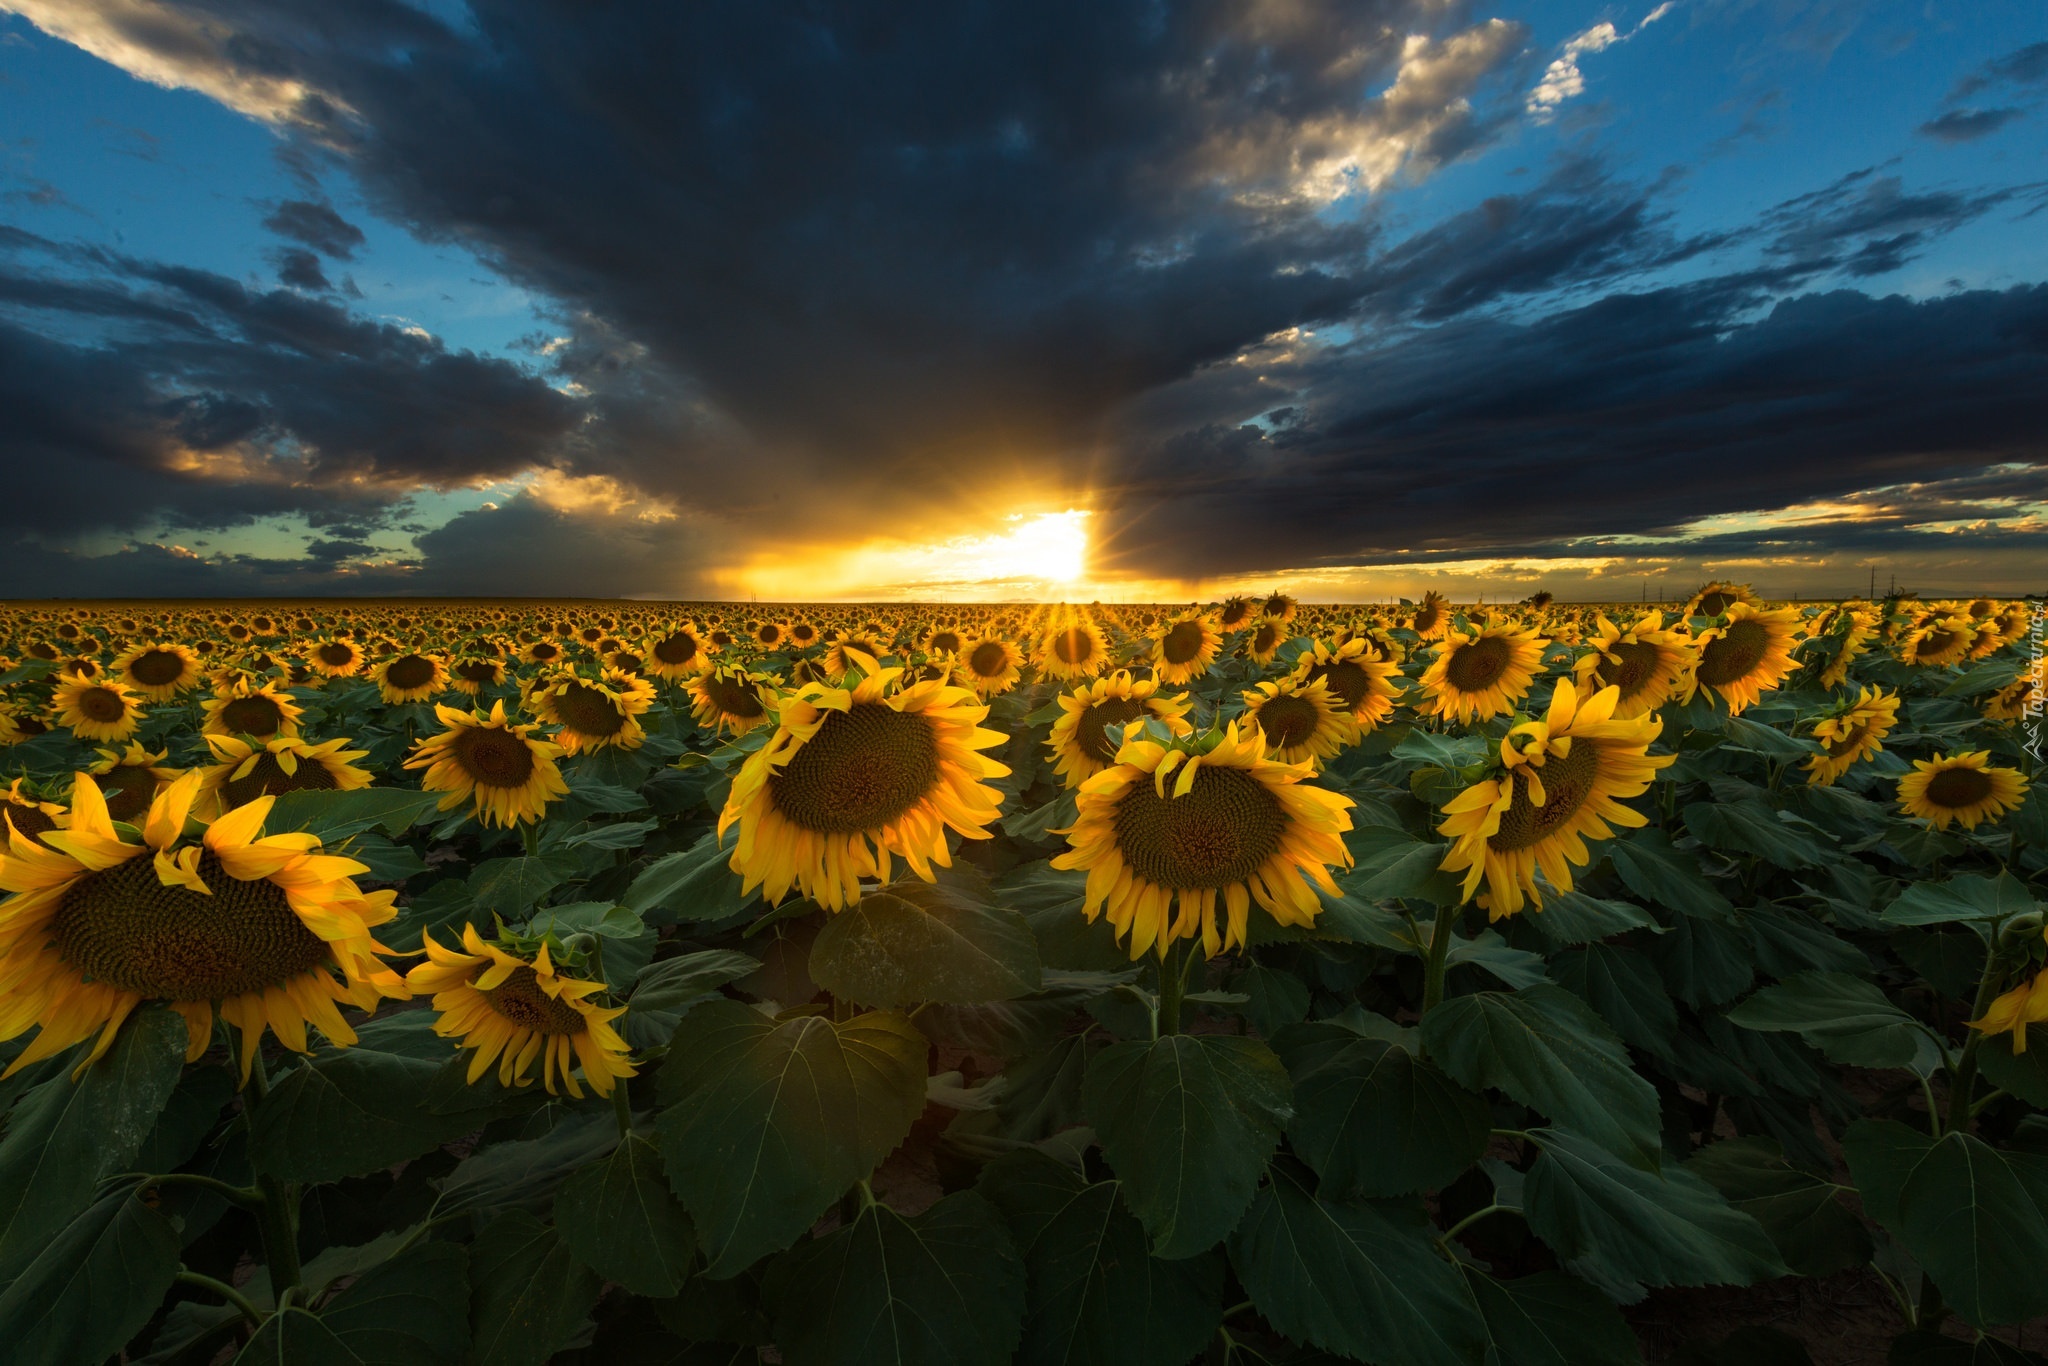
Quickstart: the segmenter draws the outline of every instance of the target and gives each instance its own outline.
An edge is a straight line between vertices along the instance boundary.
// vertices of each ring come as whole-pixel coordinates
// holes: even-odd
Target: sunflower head
[[[2021,771],[1992,764],[1987,750],[1914,761],[1914,771],[1900,777],[1897,794],[1900,807],[1907,815],[1929,822],[1936,830],[1944,830],[1953,822],[1973,831],[1979,823],[1996,822],[2023,803],[2030,781]]]
[[[1763,692],[1777,688],[1794,668],[1792,653],[1801,619],[1793,608],[1765,609],[1737,600],[1696,638],[1698,653],[1686,692],[1688,699],[1700,684],[1708,687],[1725,701],[1731,714],[1737,714],[1756,703]]]
[[[132,823],[144,814],[164,785],[182,776],[184,770],[164,765],[169,751],[151,751],[131,740],[124,749],[104,749],[96,751],[97,760],[90,768],[113,820]]]
[[[500,699],[488,714],[462,711],[442,704],[435,709],[444,731],[419,741],[404,767],[426,770],[422,783],[424,790],[444,792],[439,808],[445,812],[471,800],[476,818],[483,824],[509,827],[524,821],[539,821],[549,803],[568,794],[556,761],[566,752],[560,745],[533,735],[538,725],[511,723]]]
[[[1532,628],[1492,619],[1485,626],[1451,627],[1420,681],[1428,699],[1421,705],[1425,713],[1454,718],[1463,724],[1509,713],[1530,688],[1542,664],[1543,649],[1549,642]]]
[[[359,672],[364,665],[365,657],[361,647],[353,639],[338,636],[316,642],[305,651],[305,665],[313,673],[326,678],[350,677]]]
[[[145,714],[136,697],[124,684],[112,679],[90,680],[70,676],[58,684],[50,705],[50,711],[57,724],[68,727],[80,738],[101,742],[125,741],[137,731]]]
[[[1244,724],[1256,727],[1265,738],[1270,756],[1283,763],[1308,763],[1319,772],[1329,759],[1361,738],[1361,724],[1347,708],[1343,699],[1332,695],[1327,675],[1306,682],[1295,675],[1281,680],[1261,682],[1253,689],[1241,693],[1246,706]]]
[[[1157,679],[1135,680],[1129,672],[1121,670],[1057,696],[1056,700],[1063,713],[1055,722],[1046,743],[1056,761],[1056,771],[1072,789],[1114,762],[1117,746],[1109,741],[1112,727],[1140,728],[1148,721],[1157,721],[1169,736],[1187,735],[1192,729],[1184,717],[1192,700],[1184,695],[1161,696]]]
[[[1695,662],[1692,642],[1684,632],[1663,629],[1663,613],[1651,610],[1625,629],[1600,613],[1593,636],[1586,643],[1592,648],[1575,662],[1574,669],[1581,686],[1590,693],[1612,686],[1619,690],[1615,716],[1625,720],[1651,712],[1683,690]]]
[[[197,685],[201,676],[200,661],[192,650],[182,644],[155,642],[134,645],[115,658],[112,671],[134,692],[151,701],[167,701]]]
[[[1710,581],[1693,594],[1679,614],[1682,619],[1719,617],[1739,603],[1757,608],[1762,602],[1750,586],[1726,581]]]
[[[1183,685],[1205,674],[1213,663],[1222,642],[1222,634],[1213,620],[1205,612],[1189,611],[1179,614],[1167,623],[1152,644],[1148,653],[1155,677],[1170,685]]]
[[[527,707],[545,723],[558,727],[553,740],[570,754],[606,748],[638,749],[646,735],[638,718],[655,702],[654,687],[644,679],[608,670],[598,679],[588,679],[568,670],[553,675],[530,693]]]
[[[1298,660],[1290,679],[1297,691],[1322,682],[1332,703],[1355,723],[1361,736],[1386,720],[1393,712],[1396,694],[1392,680],[1399,666],[1368,638],[1356,636],[1337,644],[1317,638]]]
[[[478,653],[456,660],[449,670],[449,683],[451,687],[473,698],[479,696],[486,689],[502,686],[506,678],[506,670],[502,657]]]
[[[1108,645],[1100,627],[1091,614],[1080,612],[1060,617],[1050,622],[1038,643],[1037,660],[1042,675],[1060,681],[1092,677],[1102,672],[1110,663]]]
[[[777,679],[772,674],[749,670],[740,666],[728,665],[715,667],[695,676],[687,686],[692,702],[692,717],[700,727],[717,734],[742,735],[776,719]]]
[[[339,738],[316,744],[295,736],[279,736],[263,742],[239,736],[211,734],[205,737],[216,763],[202,772],[202,790],[224,808],[235,808],[264,796],[280,796],[293,791],[345,791],[370,786],[372,774],[356,765],[369,751],[348,749],[349,740]]]
[[[959,655],[954,674],[954,682],[972,690],[983,699],[1003,694],[1015,687],[1020,678],[1024,659],[1017,647],[1000,635],[983,635],[967,644]]]
[[[1451,611],[1448,598],[1433,589],[1425,593],[1413,616],[1410,626],[1418,638],[1427,641],[1443,639],[1451,624]]]
[[[243,675],[202,703],[206,718],[201,733],[212,735],[246,735],[260,740],[297,734],[302,708],[290,698],[278,692],[271,682],[255,683]]]
[[[391,704],[401,704],[428,700],[446,690],[448,683],[446,668],[438,655],[407,650],[383,660],[371,672],[384,701]]]
[[[1830,786],[1858,762],[1872,757],[1883,749],[1882,740],[1896,723],[1900,700],[1897,695],[1866,686],[1856,697],[1836,704],[1816,719],[1812,738],[1823,747],[1820,753],[1810,756],[1805,764],[1809,785]]]

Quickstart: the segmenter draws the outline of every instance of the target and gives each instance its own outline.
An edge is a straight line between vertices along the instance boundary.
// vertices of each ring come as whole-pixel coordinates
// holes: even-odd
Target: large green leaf
[[[789,1245],[833,1202],[900,1143],[925,1105],[926,1040],[902,1016],[874,1012],[840,1024],[810,1015],[778,1022],[736,1001],[708,1001],[683,1018],[661,1073],[660,1145],[671,1184],[693,1217],[714,1279],[735,1275],[763,1255]]]
[[[1803,821],[1789,822],[1779,813],[1757,801],[1695,802],[1684,807],[1683,818],[1687,829],[1709,847],[1730,854],[1752,856],[1776,867],[1798,869],[1820,866],[1826,860],[1822,852],[1831,842],[1819,828]]]
[[[616,1148],[619,1141],[615,1117],[606,1111],[565,1112],[556,1108],[533,1117],[524,1131],[527,1137],[493,1142],[465,1158],[441,1184],[436,1210],[439,1215],[467,1214],[481,1222],[505,1208],[518,1206],[538,1215],[546,1215],[562,1185],[578,1171],[599,1163]]]
[[[1752,1217],[1732,1207],[1708,1182],[1682,1168],[1670,1167],[1660,1174],[1625,1164],[1595,1141],[1550,1128],[1533,1133],[1543,1152],[1526,1176],[1523,1194],[1529,1226],[1561,1257],[1608,1289],[1640,1296],[1642,1286],[1725,1284],[1742,1285],[1784,1274],[1785,1269],[1764,1229]]]
[[[351,1351],[317,1315],[305,1309],[293,1306],[271,1315],[233,1360],[233,1366],[364,1366],[363,1359]]]
[[[267,833],[308,832],[318,836],[323,844],[330,845],[376,827],[395,837],[434,814],[442,795],[401,788],[367,787],[348,791],[296,791],[279,796],[264,823]]]
[[[70,1366],[101,1362],[121,1348],[152,1317],[179,1268],[179,1239],[169,1220],[139,1199],[137,1188],[123,1185],[105,1194],[41,1244],[36,1254],[0,1293],[0,1339],[6,1360],[19,1366]]]
[[[1660,1152],[1658,1100],[1654,1088],[1631,1069],[1625,1045],[1588,1005],[1561,987],[1537,985],[1512,994],[1489,992],[1451,998],[1434,1007],[1422,1022],[1422,1036],[1430,1057],[1454,1078],[1475,1090],[1494,1088],[1647,1167],[1655,1167]]]
[[[1642,954],[1623,945],[1594,943],[1560,953],[1550,963],[1558,983],[1588,1003],[1630,1045],[1667,1058],[1678,1027],[1677,1012],[1653,964]]]
[[[327,1304],[320,1316],[334,1336],[367,1366],[440,1366],[463,1359],[469,1347],[467,1249],[451,1242],[423,1242],[367,1271]]]
[[[558,852],[491,859],[477,865],[467,882],[476,910],[517,924],[530,918],[551,890],[575,874],[577,861],[574,855]]]
[[[2048,1156],[1994,1149],[1971,1134],[1952,1132],[1937,1140],[1893,1121],[1864,1119],[1852,1124],[1843,1138],[1843,1153],[1861,1191],[1866,1212],[1892,1232],[1939,1286],[1950,1306],[1978,1327],[2021,1322],[2048,1310],[2048,1191]]]
[[[1808,972],[1762,988],[1726,1013],[1729,1021],[1743,1028],[1763,1032],[1795,1032],[1836,1063],[1873,1068],[1909,1067],[1926,1076],[1940,1064],[1941,1050],[1925,1026],[1887,999],[1878,986],[1858,977],[1829,972]]]
[[[1981,1073],[1994,1085],[2040,1109],[2048,1109],[2048,1024],[2027,1026],[2026,1033],[2029,1045],[2024,1052],[2014,1052],[2014,1034],[2002,1033],[1985,1037],[1979,1047],[1978,1059]]]
[[[1038,990],[1042,981],[1036,940],[1026,918],[963,886],[907,881],[864,894],[857,904],[829,918],[811,946],[810,969],[813,979],[835,997],[873,1007],[894,1008],[924,1003],[965,1004],[1012,1000]]]
[[[523,1210],[508,1210],[480,1230],[472,1249],[470,1266],[472,1339],[477,1366],[539,1366],[548,1361],[581,1324],[597,1300],[601,1286],[597,1276],[582,1266],[563,1244],[555,1230]]]
[[[1872,1243],[1864,1224],[1837,1197],[1847,1189],[1790,1167],[1776,1141],[1761,1137],[1742,1137],[1714,1142],[1686,1162],[1686,1169],[1716,1187],[1734,1206],[1756,1219],[1769,1235],[1785,1263],[1800,1275],[1821,1276],[1858,1267],[1870,1260]]]
[[[1402,1047],[1383,1039],[1366,1037],[1334,1023],[1320,1022],[1284,1030],[1274,1042],[1293,1079],[1295,1113],[1286,1130],[1296,1152],[1320,1175],[1319,1195],[1331,1199],[1393,1196],[1439,1187],[1454,1179],[1483,1152],[1490,1138],[1491,1118],[1487,1103]]]
[[[1610,1299],[1584,1282],[1559,1272],[1542,1272],[1502,1282],[1465,1265],[1464,1276],[1485,1321],[1490,1344],[1500,1366],[1632,1366],[1642,1360],[1636,1336]]]
[[[1210,1247],[1231,1231],[1251,1200],[1266,1160],[1275,1149],[1290,1112],[1290,1081],[1284,1068],[1266,1044],[1252,1039],[1217,1035],[1170,1035],[1154,1040],[1113,1043],[1089,1062],[1083,1100],[1110,1167],[1124,1183],[1124,1195],[1153,1239],[1153,1254],[1170,1258],[1191,1256]]]
[[[1723,921],[1733,915],[1733,906],[1705,876],[1693,854],[1675,849],[1663,831],[1649,826],[1604,846],[1614,867],[1626,885],[1649,906],[1662,907],[1689,916]]]
[[[442,1064],[359,1046],[341,1050],[324,1050],[289,1071],[253,1111],[250,1142],[253,1159],[261,1170],[289,1181],[327,1182],[383,1170],[478,1128],[475,1112],[438,1113],[426,1103]]]
[[[984,1168],[977,1188],[1003,1212],[1029,1272],[1026,1317],[1016,1360],[1024,1366],[1182,1366],[1210,1339],[1221,1317],[1222,1260],[1214,1255],[1168,1261],[1149,1255],[1144,1228],[1122,1203],[1117,1182],[1089,1183],[1071,1168],[1035,1149],[1026,1149],[1001,1157]]]
[[[850,1225],[793,1250],[777,1270],[781,1302],[776,1339],[787,1366],[1002,1366],[1013,1358],[1025,1311],[1025,1271],[998,1212],[982,1196],[970,1191],[949,1195],[915,1218],[905,1218],[880,1203],[868,1205]]]
[[[1755,976],[1754,951],[1733,924],[1691,915],[1676,916],[1668,932],[1649,943],[1645,949],[1663,977],[1669,994],[1696,1009],[1731,1001],[1749,987]]]
[[[1427,1221],[1415,1204],[1335,1203],[1314,1197],[1307,1172],[1279,1162],[1228,1245],[1232,1265],[1261,1316],[1287,1337],[1378,1366],[1478,1366],[1486,1356],[1486,1326],[1460,1275],[1435,1244]]]
[[[606,1160],[586,1166],[563,1186],[554,1200],[554,1217],[563,1241],[577,1258],[603,1278],[639,1295],[661,1297],[676,1294],[688,1272],[696,1238],[688,1217],[665,1181],[659,1152],[650,1142],[631,1134],[621,1141]]]
[[[704,950],[654,962],[639,973],[628,1000],[632,1011],[679,1011],[724,985],[760,970],[760,960],[733,950]]]
[[[2036,904],[2029,889],[2009,872],[2000,872],[1995,879],[1968,873],[1942,882],[1920,882],[1912,884],[1882,912],[1882,920],[1893,925],[1925,925],[1955,922],[1992,921],[2031,911]]]
[[[1532,915],[1529,921],[1551,942],[1562,945],[1584,944],[1636,929],[1657,930],[1656,921],[1646,912],[1630,902],[1596,898],[1579,892],[1550,895],[1542,911]]]
[[[0,1282],[41,1253],[50,1239],[92,1201],[98,1182],[130,1167],[179,1084],[186,1044],[184,1020],[169,1009],[148,1008],[131,1015],[108,1052],[74,1081],[62,1070],[23,1097],[6,1117],[5,1137],[0,1139],[0,1267]]]
[[[731,849],[721,846],[715,834],[707,833],[691,849],[662,857],[639,873],[620,901],[639,913],[662,912],[671,920],[710,922],[732,919],[758,899],[758,895],[742,895],[743,878],[730,869]],[[660,915],[649,915],[649,923],[663,923]]]

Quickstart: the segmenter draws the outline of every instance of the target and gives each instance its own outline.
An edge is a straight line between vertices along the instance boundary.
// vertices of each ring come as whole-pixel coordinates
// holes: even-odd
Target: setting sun
[[[1081,582],[1088,569],[1087,510],[1068,509],[1060,512],[1016,513],[997,524],[1005,529],[926,542],[879,538],[848,547],[820,548],[809,554],[787,553],[758,559],[737,575],[739,588],[767,600],[788,600],[819,596],[820,585],[830,585],[829,597],[858,600],[948,594],[991,600],[1059,596],[1058,588]]]

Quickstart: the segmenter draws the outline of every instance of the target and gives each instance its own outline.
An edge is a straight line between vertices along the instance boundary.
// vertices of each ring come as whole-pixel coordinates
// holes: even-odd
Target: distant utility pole
[[[1870,570],[1869,592],[1867,600],[1875,600],[1875,566],[1873,565]]]

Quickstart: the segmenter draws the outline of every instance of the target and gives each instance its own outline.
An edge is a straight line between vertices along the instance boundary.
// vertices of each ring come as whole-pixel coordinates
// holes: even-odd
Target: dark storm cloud
[[[1988,62],[1961,80],[1946,99],[1944,111],[1919,127],[1919,133],[1945,143],[1962,143],[1985,137],[2029,112],[2025,105],[2007,104],[1979,108],[1965,103],[1990,90],[2002,93],[2008,98],[2048,92],[2048,41],[2027,46]]]
[[[366,238],[361,229],[346,220],[329,205],[308,201],[288,200],[279,203],[263,221],[263,226],[284,237],[338,260],[352,260],[354,251],[365,244]]]
[[[2022,109],[2007,106],[1984,109],[1961,109],[1948,111],[1921,125],[1917,131],[1940,142],[1957,143],[1972,141],[1995,132],[2024,113]]]
[[[1996,207],[2039,187],[2018,187],[1978,193],[1951,191],[1910,192],[1897,175],[1880,175],[1880,168],[1867,168],[1843,176],[1822,189],[1784,201],[1766,213],[1763,226],[1775,235],[1766,253],[1803,277],[1838,269],[1853,277],[1877,276],[1899,269],[1937,238],[1975,220]]]
[[[308,251],[293,249],[278,251],[273,258],[278,267],[277,276],[280,283],[298,289],[323,292],[332,288],[322,269],[318,256]]]

